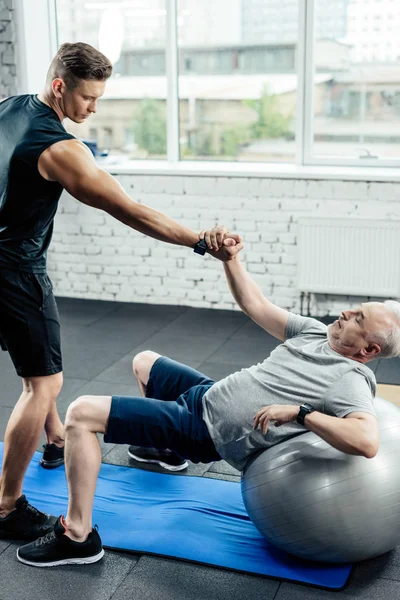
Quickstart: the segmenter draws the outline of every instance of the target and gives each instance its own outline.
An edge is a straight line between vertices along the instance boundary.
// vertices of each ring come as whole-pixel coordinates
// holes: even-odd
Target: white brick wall
[[[0,0],[0,99],[13,95],[17,93],[16,66],[15,47],[16,33],[15,35],[14,0]]]
[[[299,218],[308,215],[314,216],[400,218],[400,184],[388,183],[246,178],[122,175],[117,177],[124,188],[133,199],[158,209],[197,232],[219,223],[243,234],[246,246],[242,256],[249,271],[270,299],[283,307],[297,311],[301,310],[299,292],[296,288],[297,264],[297,223]],[[104,213],[84,206],[65,193],[61,200],[48,262],[56,293],[60,295],[87,298],[222,308],[235,308],[224,277],[222,264],[210,257],[201,258],[188,249],[161,243],[129,229]],[[335,314],[350,304],[358,302],[357,298],[318,295],[311,303],[312,313],[316,315]]]

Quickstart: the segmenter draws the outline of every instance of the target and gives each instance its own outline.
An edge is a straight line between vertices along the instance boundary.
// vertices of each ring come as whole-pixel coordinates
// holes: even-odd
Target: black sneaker
[[[188,467],[188,463],[176,453],[169,450],[158,450],[154,448],[146,448],[133,446],[129,446],[128,451],[128,455],[135,460],[139,462],[146,463],[157,464],[163,468],[170,471],[180,471]]]
[[[54,528],[57,518],[48,514],[41,512],[29,504],[25,496],[23,494],[16,502],[16,509],[9,513],[9,515],[0,519],[0,539],[16,539],[33,540],[46,534]]]
[[[95,527],[84,542],[77,542],[70,539],[65,533],[66,529],[63,523],[63,516],[56,520],[53,530],[46,535],[29,544],[20,547],[17,551],[17,557],[20,562],[33,566],[42,567],[49,567],[70,564],[88,564],[98,562],[104,555],[101,539]]]
[[[53,443],[43,445],[44,450],[43,455],[40,461],[40,465],[44,468],[49,469],[55,468],[64,464],[64,447],[60,448]]]

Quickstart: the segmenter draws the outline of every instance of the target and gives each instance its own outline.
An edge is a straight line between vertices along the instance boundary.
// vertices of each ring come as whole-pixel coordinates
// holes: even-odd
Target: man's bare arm
[[[364,456],[370,458],[375,456],[379,447],[379,429],[377,420],[374,416],[367,413],[359,412],[352,413],[341,419],[315,411],[305,417],[304,422],[307,428],[318,435],[334,447],[346,453]]]
[[[77,140],[69,140],[56,143],[43,152],[39,160],[39,171],[46,180],[57,181],[73,196],[78,200],[90,206],[103,210],[128,226],[140,232],[162,241],[189,247],[193,247],[199,240],[199,236],[188,228],[177,223],[164,214],[144,205],[134,202],[126,193],[116,179],[97,165],[90,151],[84,144]]]
[[[224,263],[226,277],[232,294],[242,311],[260,326],[273,336],[282,341],[286,340],[285,333],[289,315],[288,311],[277,306],[271,302],[265,297],[260,288],[252,278],[241,263],[237,255],[234,260]]]
[[[363,456],[367,458],[373,458],[379,450],[379,429],[377,419],[371,414],[363,412],[353,412],[343,418],[328,415],[315,411],[305,416],[304,423],[307,429],[315,433],[336,449],[348,454]],[[279,426],[285,423],[296,421],[301,406],[295,405],[270,405],[264,407],[257,412],[254,418],[254,428],[260,427],[265,436],[270,426]]]

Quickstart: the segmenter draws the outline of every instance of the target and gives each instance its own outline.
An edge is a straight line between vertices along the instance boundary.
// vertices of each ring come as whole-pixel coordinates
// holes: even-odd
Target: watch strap
[[[207,247],[206,241],[204,239],[200,239],[195,245],[194,248],[194,252],[198,254],[203,255],[206,253]]]
[[[307,415],[315,411],[316,409],[311,405],[307,403],[304,403],[304,404],[300,406],[299,412],[296,419],[297,423],[304,426],[304,420]]]

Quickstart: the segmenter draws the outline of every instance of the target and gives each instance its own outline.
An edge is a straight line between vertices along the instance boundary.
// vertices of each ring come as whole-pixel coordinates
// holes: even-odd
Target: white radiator
[[[299,256],[299,271],[298,286],[300,290],[305,292],[387,297],[400,298],[400,221],[363,219],[323,218],[300,219],[298,240]]]

